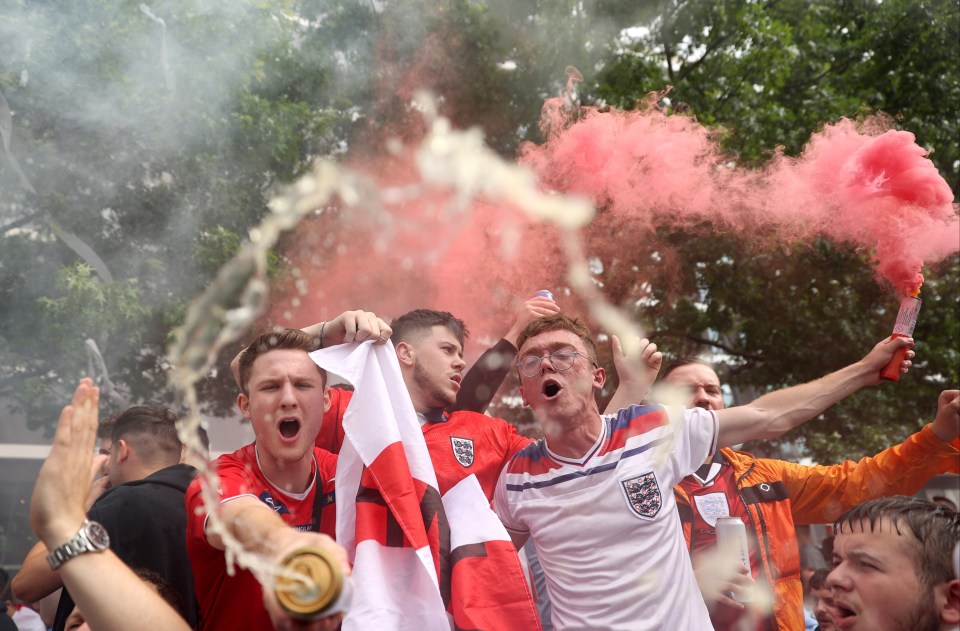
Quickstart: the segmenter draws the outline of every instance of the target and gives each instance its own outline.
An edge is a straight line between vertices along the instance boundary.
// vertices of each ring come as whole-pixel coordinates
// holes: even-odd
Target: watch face
[[[103,550],[109,547],[110,539],[106,529],[100,524],[96,522],[88,522],[86,525],[86,533],[87,537],[93,546],[99,550]]]

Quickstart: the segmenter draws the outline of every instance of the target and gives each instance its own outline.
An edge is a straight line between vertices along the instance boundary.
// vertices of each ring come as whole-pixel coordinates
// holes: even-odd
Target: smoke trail
[[[547,185],[559,191],[586,194],[604,209],[600,222],[626,222],[637,231],[659,227],[688,228],[706,220],[715,229],[756,241],[767,230],[776,242],[787,244],[823,236],[839,243],[850,243],[873,254],[878,274],[904,295],[918,287],[920,265],[942,260],[960,249],[960,222],[950,189],[909,132],[890,130],[890,120],[877,116],[858,123],[844,119],[815,133],[799,158],[778,157],[766,168],[755,170],[735,168],[706,129],[689,116],[668,116],[653,105],[661,95],[653,95],[647,106],[630,112],[583,107],[572,113],[559,98],[545,103],[541,124],[548,136],[544,145],[525,144],[520,161],[534,169]]]

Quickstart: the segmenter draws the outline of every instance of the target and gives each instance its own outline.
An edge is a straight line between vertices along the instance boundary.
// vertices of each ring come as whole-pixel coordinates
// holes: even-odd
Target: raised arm
[[[614,335],[611,340],[614,362],[619,381],[617,389],[605,408],[604,412],[618,410],[640,402],[644,401],[649,391],[656,379],[663,363],[663,354],[657,350],[657,346],[645,338],[639,341],[635,352],[628,355],[624,350],[618,337]]]
[[[82,379],[74,394],[72,404],[63,409],[49,456],[40,470],[30,505],[31,526],[48,549],[54,549],[77,535],[85,519],[85,501],[90,489],[89,472],[91,468],[98,421],[99,392],[89,379]],[[179,614],[164,601],[153,588],[142,582],[110,549],[104,551],[83,553],[64,562],[59,569],[61,579],[92,628],[104,631],[128,629],[133,620],[142,628],[168,629],[174,631],[187,631],[189,627]]]
[[[720,423],[719,446],[732,446],[749,440],[775,438],[813,418],[832,405],[864,387],[881,383],[879,373],[898,349],[913,346],[912,338],[886,338],[879,343],[860,361],[812,382],[766,394],[747,405],[717,411]],[[914,354],[912,350],[908,350],[900,368],[901,373],[906,373],[910,368]]]
[[[539,317],[558,312],[559,308],[553,300],[538,295],[520,304],[515,320],[505,336],[495,345],[482,354],[464,376],[452,411],[462,410],[484,413],[495,394],[511,369],[517,352],[516,341],[520,333],[529,322]]]
[[[344,312],[332,320],[317,323],[301,328],[304,332],[320,339],[322,347],[351,342],[359,342],[372,339],[379,343],[385,343],[390,337],[392,330],[386,322],[371,312],[357,310]],[[231,360],[230,369],[236,383],[240,386],[239,363],[243,350]]]
[[[11,584],[12,589],[17,598],[26,602],[36,602],[49,595],[62,587],[63,583],[58,572],[51,569],[46,559],[49,551],[46,545],[42,542],[37,542],[24,559],[20,570],[14,578]],[[95,478],[102,470],[107,458],[105,455],[94,456],[90,477],[93,481],[84,505],[87,512],[106,488],[105,477]]]

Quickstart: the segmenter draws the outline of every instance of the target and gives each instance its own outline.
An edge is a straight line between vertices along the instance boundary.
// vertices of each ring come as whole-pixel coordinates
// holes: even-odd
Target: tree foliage
[[[568,64],[583,71],[580,99],[628,109],[646,94],[672,85],[668,103],[722,132],[724,146],[748,165],[765,161],[777,146],[794,155],[824,122],[883,110],[916,135],[956,192],[960,184],[958,4],[949,0],[739,0],[583,1],[503,0],[262,1],[162,0],[148,5],[128,0],[12,0],[0,12],[0,90],[13,113],[3,138],[11,147],[0,159],[0,399],[26,411],[33,425],[51,424],[75,381],[93,362],[84,340],[95,340],[111,378],[132,401],[173,400],[166,384],[164,350],[189,301],[206,286],[266,211],[265,199],[274,183],[292,180],[317,156],[361,158],[386,135],[406,132],[414,139],[423,125],[410,102],[414,88],[427,87],[439,94],[441,111],[460,127],[480,125],[491,147],[510,159],[521,141],[538,139],[537,121],[543,100],[562,90]],[[597,279],[609,300],[627,306],[671,356],[717,351],[737,399],[810,379],[855,360],[890,330],[896,299],[873,279],[868,254],[821,242],[775,249],[716,234],[706,225],[685,232],[660,230],[653,242],[611,255],[595,242],[590,253],[602,259]],[[843,404],[795,434],[819,460],[862,454],[899,438],[930,417],[938,390],[958,382],[958,258],[929,270],[917,335],[920,357],[914,373],[898,386],[878,389]],[[224,362],[199,393],[213,414],[229,411],[233,392]],[[282,244],[271,263],[275,278],[289,276]],[[504,402],[495,409],[509,416],[516,412]]]

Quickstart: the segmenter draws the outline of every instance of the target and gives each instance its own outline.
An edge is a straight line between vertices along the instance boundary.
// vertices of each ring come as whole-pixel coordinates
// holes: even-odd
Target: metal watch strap
[[[65,562],[87,552],[101,552],[109,546],[109,538],[103,530],[103,526],[96,522],[85,520],[76,535],[50,552],[46,558],[52,570],[56,570]],[[97,528],[101,530],[106,538],[106,544],[97,545],[88,537],[87,532],[89,528]]]

